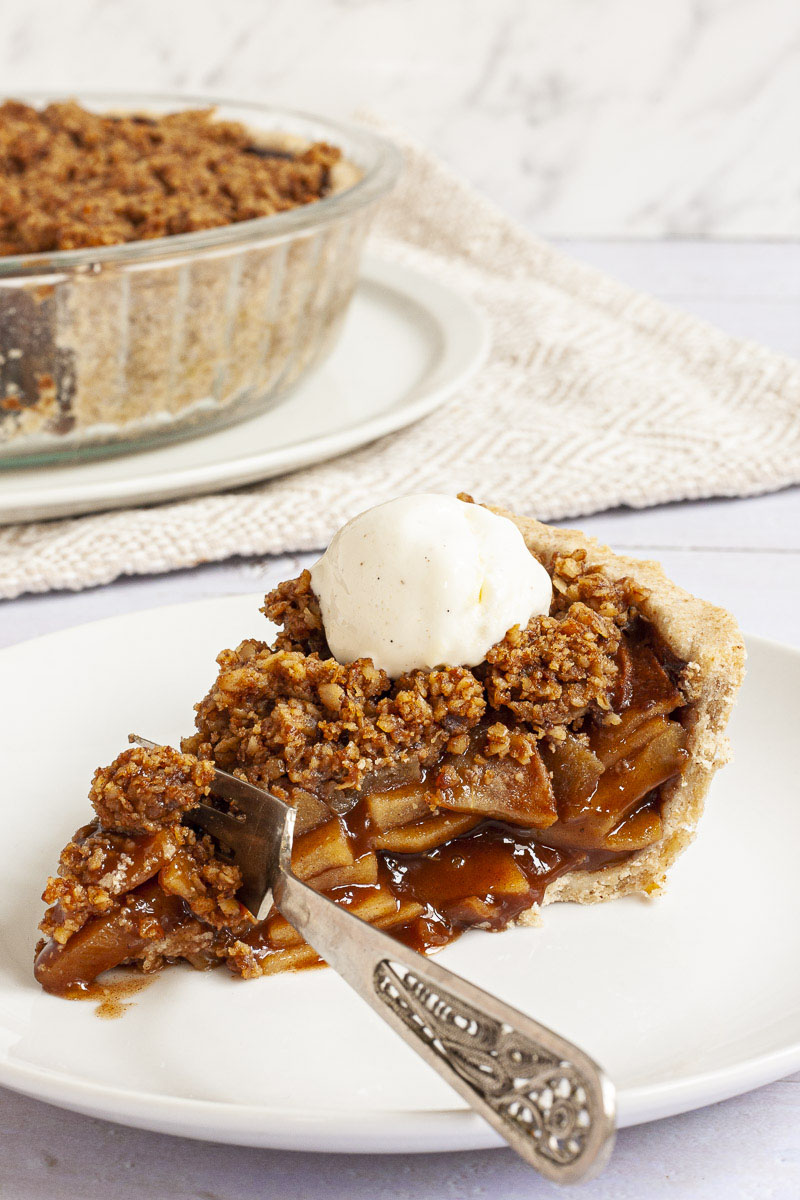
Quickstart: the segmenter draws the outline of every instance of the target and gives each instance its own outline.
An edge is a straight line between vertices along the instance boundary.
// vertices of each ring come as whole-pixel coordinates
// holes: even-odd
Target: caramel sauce
[[[447,931],[447,942],[471,925],[498,931],[533,905],[541,902],[547,887],[558,875],[581,866],[586,856],[581,853],[563,852],[536,844],[533,835],[495,821],[487,821],[478,828],[426,854],[385,857],[392,891],[399,897],[412,899],[425,906],[425,919],[433,919],[438,931]],[[416,950],[428,949],[424,927],[409,931]]]

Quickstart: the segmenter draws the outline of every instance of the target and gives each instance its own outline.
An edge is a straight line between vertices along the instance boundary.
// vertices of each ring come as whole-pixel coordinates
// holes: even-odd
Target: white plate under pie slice
[[[0,469],[0,525],[158,502],[249,484],[335,457],[421,419],[447,400],[481,364],[489,346],[486,320],[467,299],[418,271],[366,257],[340,340],[327,360],[274,409],[225,429],[147,450],[72,464]]]
[[[214,654],[248,636],[266,636],[257,596],[185,604],[107,620],[43,637],[0,652],[0,694],[4,695],[0,768],[4,796],[0,863],[0,1084],[78,1111],[149,1129],[254,1146],[333,1151],[431,1151],[492,1146],[499,1140],[331,971],[241,981],[221,969],[204,975],[179,966],[157,976],[119,1020],[99,1020],[93,1006],[44,995],[31,974],[41,889],[69,835],[86,820],[88,787],[94,767],[115,757],[130,729],[169,742],[191,729],[193,704],[215,676]],[[606,1068],[618,1089],[620,1124],[632,1124],[694,1108],[741,1092],[800,1068],[800,889],[796,886],[800,836],[796,756],[800,652],[756,638],[750,640],[748,674],[731,726],[735,760],[713,783],[697,842],[672,869],[668,894],[655,902],[629,898],[586,908],[563,904],[546,909],[544,927],[490,934],[473,931],[443,953],[441,961],[579,1043]]]

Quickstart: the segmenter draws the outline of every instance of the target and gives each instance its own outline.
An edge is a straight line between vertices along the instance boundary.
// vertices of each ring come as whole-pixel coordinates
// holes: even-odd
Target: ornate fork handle
[[[277,907],[316,951],[339,973],[369,1005],[477,1111],[487,1120],[519,1155],[549,1179],[565,1185],[596,1174],[605,1164],[613,1146],[615,1106],[613,1086],[597,1064],[575,1045],[493,996],[364,923],[281,868],[273,890]]]

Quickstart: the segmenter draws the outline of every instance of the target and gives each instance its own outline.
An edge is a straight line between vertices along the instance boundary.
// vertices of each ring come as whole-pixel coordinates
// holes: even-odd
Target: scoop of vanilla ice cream
[[[524,627],[532,616],[549,613],[552,587],[549,573],[527,548],[519,530],[512,522],[481,507],[445,495],[417,494],[392,500],[361,513],[339,530],[325,553],[311,569],[312,585],[320,604],[328,644],[336,659],[344,664],[368,656],[392,678],[416,668],[432,668],[441,664],[473,666],[484,660],[487,651],[516,623]]]

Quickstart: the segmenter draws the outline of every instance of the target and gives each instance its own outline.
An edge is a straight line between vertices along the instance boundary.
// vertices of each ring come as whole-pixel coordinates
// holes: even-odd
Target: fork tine
[[[222,811],[202,802],[186,813],[186,819],[218,840],[231,854],[241,873],[242,884],[237,896],[258,920],[263,919],[270,907],[272,884],[280,869],[290,870],[291,847],[296,811],[272,794],[216,768],[212,788],[213,793],[233,803],[240,817]],[[131,733],[128,740],[147,749],[156,749],[158,744]]]
[[[206,832],[234,851],[243,832],[243,823],[239,821],[229,813],[222,812],[206,804],[199,804],[187,814],[193,824],[197,824]]]
[[[215,793],[234,803],[237,809],[248,817],[263,817],[265,804],[276,811],[270,815],[284,819],[292,809],[270,793],[215,767],[213,789]]]
[[[157,744],[152,741],[134,733],[129,733],[128,738],[128,743],[137,744],[146,749],[152,750],[157,748]]]

